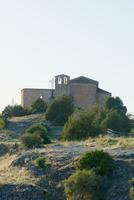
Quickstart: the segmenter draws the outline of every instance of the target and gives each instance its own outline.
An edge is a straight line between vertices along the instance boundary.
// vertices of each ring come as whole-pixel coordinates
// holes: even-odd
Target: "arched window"
[[[68,80],[67,77],[64,77],[64,83],[65,85],[68,84]]]
[[[58,84],[62,84],[62,78],[60,77],[58,77]]]

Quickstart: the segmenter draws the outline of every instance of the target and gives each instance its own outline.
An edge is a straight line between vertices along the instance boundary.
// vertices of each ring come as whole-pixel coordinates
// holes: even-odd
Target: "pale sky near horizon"
[[[129,112],[134,113],[134,93],[133,91],[134,79],[134,1],[132,0],[22,0],[0,0],[0,94],[0,111],[11,102],[14,97],[16,103],[20,103],[20,92],[22,88],[51,88],[49,80],[56,75],[63,73],[69,75],[73,78],[82,75],[92,78],[100,82],[100,87],[111,92],[115,96],[120,96],[124,103],[128,108]]]

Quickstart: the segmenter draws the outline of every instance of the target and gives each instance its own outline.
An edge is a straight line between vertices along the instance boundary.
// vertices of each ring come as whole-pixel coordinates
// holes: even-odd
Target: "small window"
[[[62,78],[60,77],[58,77],[58,84],[62,84]]]
[[[68,80],[67,77],[64,77],[64,84],[68,84]]]

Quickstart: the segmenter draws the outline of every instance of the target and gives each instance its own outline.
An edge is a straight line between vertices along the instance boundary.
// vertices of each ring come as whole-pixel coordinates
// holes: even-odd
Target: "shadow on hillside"
[[[109,188],[107,191],[106,200],[129,200],[129,189],[130,187],[129,180],[134,177],[134,160],[127,159],[127,157],[123,157],[123,159],[119,158],[115,161],[115,171],[112,178],[111,177]]]
[[[23,199],[28,200],[43,200],[47,199],[45,197],[46,195],[44,190],[38,187],[37,187],[30,185],[18,185],[8,184],[10,185],[5,185],[0,187],[0,200],[25,200]]]
[[[12,131],[18,134],[21,134],[22,133],[28,128],[32,125],[36,123],[44,122],[45,120],[44,114],[38,114],[36,115],[31,115],[22,117],[18,117],[12,118],[10,119],[8,124],[7,126],[7,130]]]

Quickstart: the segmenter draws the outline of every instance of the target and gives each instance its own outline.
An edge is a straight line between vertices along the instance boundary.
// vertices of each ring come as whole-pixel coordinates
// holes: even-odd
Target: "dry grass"
[[[111,148],[126,147],[126,148],[129,147],[134,147],[134,137],[118,137],[104,136],[100,136],[96,138],[90,138],[84,141],[75,141],[67,142],[69,141],[61,142],[59,143],[62,145],[67,146],[82,145],[80,146],[85,145],[90,147],[101,148]]]
[[[27,170],[24,166],[23,168],[17,167],[11,167],[11,164],[14,159],[16,159],[16,155],[12,155],[12,156],[7,155],[3,157],[0,160],[0,184],[2,185],[12,183],[18,184],[22,183],[27,184],[31,184],[35,185],[38,180],[31,174],[29,170]]]
[[[11,120],[8,120],[14,122],[28,121],[32,121],[37,120],[37,121],[41,120],[45,120],[45,114],[33,114],[29,115],[20,117],[12,117]]]

